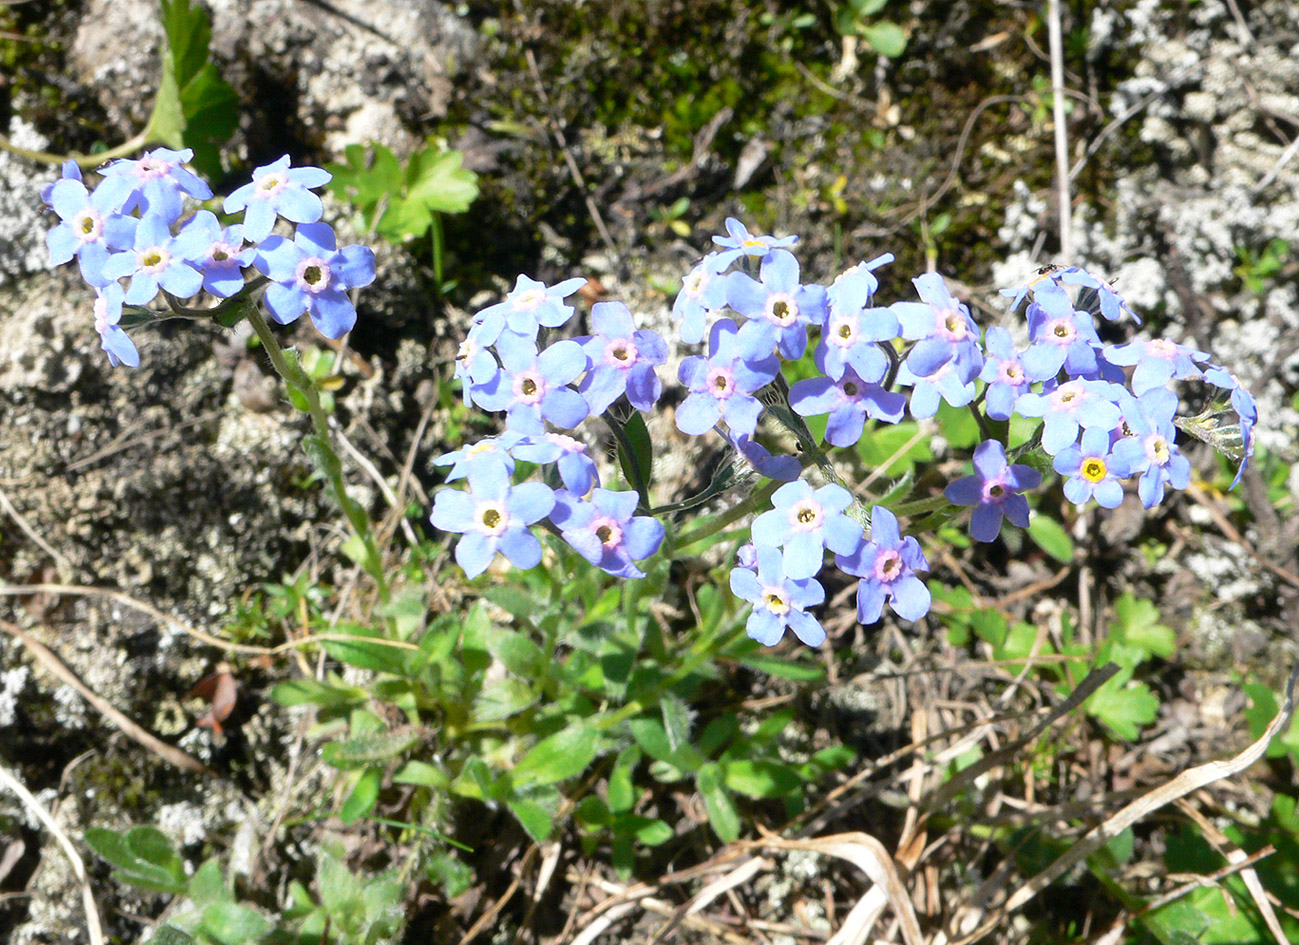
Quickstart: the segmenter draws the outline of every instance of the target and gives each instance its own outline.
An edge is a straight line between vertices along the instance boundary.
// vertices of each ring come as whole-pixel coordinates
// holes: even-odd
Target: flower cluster
[[[811,610],[826,599],[818,577],[829,553],[839,569],[857,579],[858,619],[878,621],[886,603],[903,619],[918,620],[930,609],[930,593],[919,575],[928,565],[917,538],[903,535],[895,511],[878,504],[868,511],[840,481],[815,486],[800,474],[816,457],[773,456],[755,440],[764,415],[798,433],[798,417],[826,416],[825,443],[852,448],[873,424],[932,418],[943,403],[975,411],[986,437],[973,451],[973,472],[949,484],[942,495],[953,507],[971,507],[969,534],[980,543],[997,540],[1005,521],[1022,528],[1029,524],[1029,494],[1043,485],[1042,469],[1054,469],[1070,502],[1114,508],[1130,488],[1148,509],[1189,484],[1190,466],[1178,434],[1188,430],[1174,385],[1198,380],[1229,394],[1240,432],[1240,469],[1248,462],[1258,410],[1247,391],[1203,351],[1161,338],[1106,343],[1097,330],[1097,318],[1141,324],[1112,286],[1078,267],[1047,267],[1029,284],[1006,291],[1012,316],[1024,305],[1027,345],[1018,348],[1008,327],[980,328],[940,275],[929,272],[912,280],[918,299],[879,304],[877,270],[894,258],[887,254],[854,265],[827,286],[804,282],[791,237],[755,235],[737,220],[727,220],[727,232],[685,278],[672,310],[682,343],[706,348],[683,359],[677,374],[683,393],[673,421],[688,436],[720,432],[760,475],[774,480],[770,509],[757,514],[729,579],[734,594],[752,604],[747,632],[765,645],[778,642],[789,628],[807,645],[821,644],[826,634]],[[663,388],[654,369],[665,362],[666,344],[653,332],[637,331],[624,305],[605,302],[591,309],[592,336],[541,342],[547,329],[563,329],[575,312],[566,301],[583,283],[577,278],[550,288],[521,276],[513,293],[476,316],[456,364],[467,402],[505,413],[504,435],[442,458],[456,478],[468,478],[469,493],[442,491],[435,502],[434,525],[466,534],[456,555],[471,576],[485,569],[491,548],[518,564],[536,559],[535,547],[516,530],[542,518],[585,558],[614,575],[637,576],[635,561],[655,552],[665,532],[631,492],[606,492],[579,441],[546,428],[572,429],[622,398],[639,411],[651,409]],[[515,508],[506,482],[516,459],[553,465],[562,484],[550,504],[532,496]],[[990,433],[1016,416],[1036,423],[1032,439],[1016,446]],[[779,382],[785,363],[810,360],[818,373],[809,378],[806,362],[791,387]]]
[[[207,208],[185,216],[187,203],[212,200],[211,187],[183,166],[192,159],[192,151],[159,148],[136,160],[119,160],[102,167],[98,184],[89,190],[76,163],[66,162],[61,179],[45,188],[41,198],[60,220],[47,234],[47,246],[54,266],[76,259],[83,277],[96,291],[94,323],[111,364],[139,365],[139,351],[120,324],[124,307],[147,308],[162,291],[171,300],[188,300],[204,292],[219,299],[230,299],[246,289],[245,271],[253,267],[267,282],[263,301],[274,322],[289,324],[306,312],[324,336],[337,339],[352,328],[357,314],[347,291],[370,284],[375,275],[373,251],[360,245],[339,249],[331,226],[320,222],[324,205],[314,192],[330,179],[329,172],[313,167],[291,168],[288,155],[253,172],[252,181],[231,193],[223,202],[225,223]],[[292,240],[271,233],[279,217],[298,225]],[[241,222],[230,222],[235,214],[242,214]]]

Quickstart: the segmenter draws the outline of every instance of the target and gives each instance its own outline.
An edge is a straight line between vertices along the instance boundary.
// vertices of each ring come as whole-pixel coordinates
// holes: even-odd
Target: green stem
[[[63,155],[27,149],[15,145],[6,137],[0,135],[0,151],[7,151],[34,162],[50,164],[61,164],[68,160],[74,160],[80,168],[86,169],[98,167],[110,160],[132,154],[150,141],[146,130],[114,148],[91,155]]]
[[[316,434],[315,438],[321,454],[321,465],[327,477],[336,502],[364,547],[363,566],[375,581],[381,600],[386,604],[390,599],[390,593],[380,554],[366,513],[347,491],[342,472],[342,464],[334,444],[328,418],[320,403],[315,386],[302,370],[295,358],[287,357],[254,302],[245,300],[244,311],[273,365],[290,389],[297,391],[306,403]]]
[[[707,539],[728,527],[743,516],[765,506],[770,500],[773,493],[784,483],[772,480],[748,498],[725,512],[687,532],[671,544],[673,554],[688,546]]]

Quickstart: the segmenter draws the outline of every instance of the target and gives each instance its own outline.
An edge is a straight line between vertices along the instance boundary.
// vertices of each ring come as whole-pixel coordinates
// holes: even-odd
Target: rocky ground
[[[1080,263],[1107,274],[1156,330],[1211,351],[1259,396],[1261,458],[1233,505],[1184,499],[1156,518],[1133,508],[1085,533],[1088,558],[1054,595],[1108,600],[1129,588],[1154,601],[1180,641],[1166,681],[1182,764],[1217,758],[1223,745],[1243,743],[1238,673],[1277,685],[1295,659],[1299,595],[1280,573],[1295,573],[1299,359],[1299,245],[1267,268],[1267,246],[1299,233],[1299,7],[1288,0],[1078,3],[1066,12],[1074,258],[1060,259],[1054,205],[1049,72],[1041,7],[970,0],[886,5],[910,39],[896,60],[835,36],[825,7],[728,0],[594,3],[226,0],[213,4],[213,55],[243,103],[232,153],[250,167],[288,152],[310,164],[337,159],[347,142],[381,141],[403,154],[429,135],[442,135],[480,175],[483,194],[470,215],[446,220],[447,270],[459,286],[440,299],[426,259],[379,245],[380,277],[364,297],[337,413],[346,436],[390,476],[416,448],[415,478],[427,488],[446,427],[436,416],[418,445],[412,438],[437,376],[445,376],[468,310],[497,297],[519,271],[547,281],[585,274],[650,321],[663,321],[679,278],[730,214],[769,232],[801,234],[805,270],[829,276],[853,260],[895,252],[882,292],[896,297],[929,260],[963,287],[985,324],[1003,310],[996,286],[1018,284],[1045,261]],[[47,269],[37,188],[57,171],[0,151],[0,582],[113,588],[196,627],[217,631],[250,588],[303,571],[342,584],[337,531],[299,445],[303,422],[282,401],[244,337],[172,321],[140,333],[141,368],[113,370],[97,348],[86,291],[72,271]],[[0,603],[0,613],[50,646],[98,695],[211,766],[231,766],[234,780],[196,779],[146,754],[0,634],[0,756],[75,834],[86,826],[157,822],[183,842],[239,834],[274,815],[256,803],[283,790],[299,720],[261,699],[274,670],[251,673],[238,734],[217,744],[184,697],[221,657],[167,622],[120,601],[64,591]],[[16,68],[0,84],[0,121],[14,144],[58,153],[127,138],[143,124],[156,78],[156,6],[148,0],[72,1],[3,13],[38,42],[0,41]],[[81,941],[80,906],[61,858],[12,797],[0,792],[0,849],[21,839],[27,849],[0,888],[31,893],[0,901],[0,938],[17,943]],[[965,562],[977,582],[996,587],[995,565]],[[832,699],[848,706],[861,697],[848,673]],[[348,475],[370,501],[373,482],[354,465]],[[325,343],[301,324],[293,337],[304,347]],[[331,202],[327,213],[346,228],[346,208]]]

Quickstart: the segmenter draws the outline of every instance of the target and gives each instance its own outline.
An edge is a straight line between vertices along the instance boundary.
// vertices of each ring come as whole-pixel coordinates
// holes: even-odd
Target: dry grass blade
[[[1293,670],[1287,683],[1284,700],[1277,714],[1260,737],[1240,753],[1225,761],[1212,761],[1188,770],[1145,794],[1090,831],[1068,850],[1012,894],[995,913],[972,932],[956,940],[957,945],[968,945],[1002,926],[1009,915],[1020,909],[1059,877],[1094,853],[1124,830],[1150,814],[1208,785],[1241,772],[1262,758],[1271,742],[1289,723],[1295,711],[1295,691],[1299,678],[1299,664]]]
[[[0,766],[0,782],[10,789],[41,822],[60,845],[71,864],[74,876],[81,888],[83,905],[86,915],[88,937],[92,945],[103,945],[104,939],[100,920],[83,862],[68,836],[34,796],[4,766]]]
[[[651,945],[662,941],[687,917],[698,913],[712,902],[729,891],[750,882],[758,873],[771,868],[773,864],[764,858],[754,858],[742,863],[734,869],[705,886],[676,911],[670,920],[656,932],[651,941]]]
[[[751,846],[770,849],[801,850],[819,853],[847,861],[861,869],[881,892],[892,907],[899,921],[904,941],[909,945],[922,945],[923,938],[910,897],[900,878],[893,860],[885,847],[873,837],[862,832],[852,832],[811,839],[791,840],[769,835]],[[836,941],[848,942],[845,938],[836,937]]]
[[[175,746],[165,743],[144,729],[92,690],[50,650],[19,627],[7,621],[0,620],[0,628],[15,638],[49,671],[61,681],[70,686],[80,694],[101,714],[126,735],[164,760],[182,769],[214,777],[220,776],[201,762]]]

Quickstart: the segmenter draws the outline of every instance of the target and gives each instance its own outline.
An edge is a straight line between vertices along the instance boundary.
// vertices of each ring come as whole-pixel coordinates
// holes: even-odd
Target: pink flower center
[[[701,270],[692,272],[686,276],[683,286],[683,290],[688,297],[693,298],[698,298],[712,279],[712,274],[706,271]]]
[[[332,272],[327,262],[319,257],[308,257],[299,263],[296,270],[296,280],[299,286],[306,291],[313,294],[319,294],[328,288],[332,280]]]
[[[288,178],[277,172],[271,172],[264,175],[257,180],[257,186],[254,192],[257,196],[266,199],[271,199],[279,195],[284,190],[288,183]]]
[[[789,516],[790,523],[794,530],[804,532],[816,530],[821,525],[823,516],[823,508],[814,500],[809,498],[796,502],[790,507]]]
[[[142,180],[154,179],[168,176],[172,172],[173,163],[154,157],[145,157],[138,161],[134,170],[137,177]]]
[[[982,499],[984,504],[994,504],[1002,502],[1008,495],[1010,491],[1001,477],[983,482],[982,491]]]
[[[1005,383],[1014,386],[1022,386],[1026,381],[1023,371],[1019,364],[1014,361],[1007,360],[1001,362],[998,368],[998,379],[1001,383]]]
[[[604,358],[605,364],[620,368],[629,368],[636,362],[638,351],[633,339],[628,338],[610,340],[606,345]]]
[[[240,247],[222,241],[213,244],[208,256],[209,268],[230,269],[238,267],[238,260],[235,258],[240,251]]]
[[[894,582],[901,574],[903,570],[903,564],[901,556],[897,550],[885,549],[878,554],[874,566],[874,574],[877,580],[887,584]]]
[[[623,541],[623,532],[619,523],[615,520],[606,516],[597,516],[592,523],[592,529],[601,542],[602,546],[606,548],[615,548],[620,547]]]
[[[539,289],[533,288],[526,290],[511,298],[510,300],[516,309],[523,310],[533,310],[540,306],[545,300],[545,292]]]
[[[722,367],[711,367],[706,374],[707,389],[714,397],[720,400],[729,398],[735,391],[733,372],[728,368]]]
[[[512,387],[516,401],[531,405],[540,402],[546,393],[546,383],[544,379],[536,370],[524,372],[515,378]]]
[[[1058,318],[1050,321],[1047,326],[1048,340],[1061,345],[1071,344],[1077,336],[1076,328],[1070,319]]]
[[[950,342],[959,342],[965,340],[969,335],[969,330],[965,319],[958,310],[948,309],[939,312],[937,320],[937,334]]]
[[[1149,342],[1146,347],[1146,354],[1170,360],[1176,356],[1177,352],[1176,344],[1166,339],[1156,339]]]
[[[1077,409],[1082,403],[1084,390],[1078,382],[1069,382],[1059,387],[1052,395],[1052,403],[1055,408],[1071,411]]]

